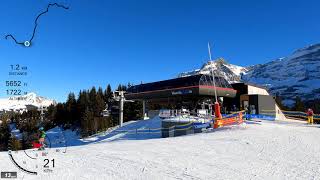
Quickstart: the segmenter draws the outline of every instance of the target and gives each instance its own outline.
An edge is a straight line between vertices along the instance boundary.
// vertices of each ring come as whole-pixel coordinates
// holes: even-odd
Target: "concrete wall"
[[[250,95],[254,94],[265,95],[269,95],[269,93],[267,92],[268,91],[262,88],[259,88],[254,86],[248,85],[248,94]]]
[[[275,102],[272,96],[268,95],[258,95],[258,102],[257,113],[260,114],[272,115],[274,116],[276,112],[275,107]]]
[[[262,88],[256,87],[252,85],[248,85],[247,89],[246,87],[245,89],[246,86],[240,83],[236,84],[231,85],[236,89],[237,89],[239,94],[241,94],[239,100],[240,104],[241,103],[245,100],[249,100],[249,97],[246,95],[266,95],[271,97],[269,98],[267,98],[266,103],[267,104],[272,104],[269,109],[268,108],[267,110],[265,105],[262,106],[264,107],[258,107],[258,110],[261,111],[256,113],[267,114],[271,114],[275,115],[275,120],[286,120],[286,118],[283,113],[282,111],[276,103],[272,96],[270,96],[270,95],[267,90]],[[258,99],[254,100],[251,98],[253,102],[249,103],[251,104],[255,101],[256,104],[264,104],[264,100],[265,99]]]
[[[162,121],[162,137],[164,138],[169,137],[173,137],[185,135],[197,133],[199,133],[203,131],[199,128],[200,129],[195,129],[193,124],[188,125],[184,126],[189,122],[178,122]],[[175,127],[176,126],[178,127]]]

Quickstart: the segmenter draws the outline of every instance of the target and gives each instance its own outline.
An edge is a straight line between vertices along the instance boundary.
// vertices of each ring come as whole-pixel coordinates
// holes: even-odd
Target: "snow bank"
[[[161,138],[161,134],[160,131],[152,131],[154,129],[161,128],[161,119],[157,116],[151,119],[145,120],[130,121],[123,124],[123,127],[115,127],[111,128],[104,132],[99,133],[86,138],[81,139],[77,131],[67,130],[63,131],[60,127],[53,128],[47,132],[47,136],[52,147],[79,146],[95,143],[110,141],[123,140],[135,140],[139,139],[141,140],[157,138]],[[150,128],[153,133],[141,133],[141,130],[149,131]],[[137,132],[138,129],[138,134]]]
[[[104,142],[82,146],[70,147],[67,153],[56,157],[56,166],[53,173],[49,175],[41,173],[37,176],[30,176],[18,171],[19,177],[24,175],[24,179],[98,179],[318,179],[320,166],[320,142],[318,138],[320,135],[320,128],[316,126],[314,127],[307,127],[304,123],[280,122],[254,122],[247,124],[246,128],[226,128],[215,132],[170,138],[163,138],[144,140],[140,140]],[[7,153],[0,153],[0,157],[1,161],[0,166],[0,171],[17,171],[16,168],[9,159]]]

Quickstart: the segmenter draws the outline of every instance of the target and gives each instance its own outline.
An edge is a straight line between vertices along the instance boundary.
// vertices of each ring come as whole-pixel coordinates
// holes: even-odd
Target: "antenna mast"
[[[215,102],[217,103],[218,102],[216,88],[215,79],[213,67],[211,65],[211,73],[213,80],[214,89],[215,95]],[[211,52],[210,44],[208,41],[208,49],[210,61],[212,61]]]

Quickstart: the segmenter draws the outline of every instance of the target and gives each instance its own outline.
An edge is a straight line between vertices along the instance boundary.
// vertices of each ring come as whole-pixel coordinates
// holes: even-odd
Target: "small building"
[[[244,110],[246,106],[247,107],[249,111],[249,113],[263,116],[273,116],[280,120],[280,119],[284,119],[285,117],[280,109],[276,103],[274,97],[268,93],[267,88],[257,85],[250,83],[233,83],[235,84],[231,84],[234,89],[237,90],[237,94],[235,98],[233,99],[227,99],[225,103],[226,103],[228,107],[230,107],[234,106],[239,107],[238,110]]]
[[[222,112],[227,113],[231,111],[243,110],[247,106],[250,110],[251,114],[271,115],[277,118],[285,118],[280,110],[276,104],[274,99],[268,92],[266,88],[248,83],[239,83],[229,84],[222,76],[216,76],[214,82],[212,76],[203,74],[189,76],[142,84],[137,85],[130,87],[124,97],[128,100],[143,101],[143,114],[147,114],[147,109],[152,109],[154,114],[154,110],[163,108],[174,109],[180,109],[184,108],[189,109],[191,113],[196,113],[198,109],[204,108],[212,110],[212,106],[215,101],[215,92],[219,98],[218,99],[222,106]]]
[[[244,83],[234,83],[232,84],[231,84],[234,90],[235,89],[237,91],[236,96],[232,99],[228,99],[224,102],[229,108],[233,108],[234,106],[238,109],[236,110],[242,110],[246,107],[249,107],[255,105],[255,106],[258,104],[253,104],[253,100],[251,101],[249,101],[250,97],[253,95],[257,95],[261,96],[263,95],[267,96],[272,99],[272,96],[270,96],[266,89],[266,88],[252,84]],[[231,109],[227,109],[230,111],[231,111]]]
[[[237,95],[237,91],[233,89],[231,85],[222,77],[216,76],[215,79],[215,85],[213,82],[213,76],[198,74],[200,75],[196,75],[176,78],[172,79],[137,85],[130,87],[124,97],[128,100],[139,100],[143,102],[144,115],[146,113],[147,105],[150,107],[167,108],[173,108],[178,109],[185,108],[196,111],[197,107],[203,104],[213,104],[215,100],[215,94],[216,92],[218,97],[233,98]]]

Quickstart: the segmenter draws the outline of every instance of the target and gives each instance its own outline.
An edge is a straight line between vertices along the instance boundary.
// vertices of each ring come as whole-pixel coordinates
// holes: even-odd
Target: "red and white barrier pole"
[[[215,102],[214,106],[215,108],[215,118],[222,119],[221,111],[220,110],[220,106],[218,102]]]

